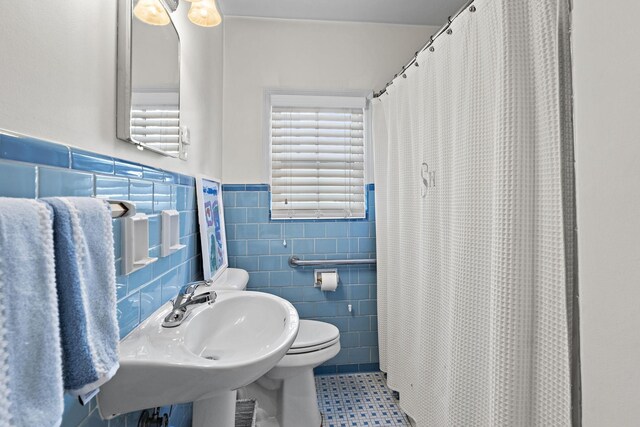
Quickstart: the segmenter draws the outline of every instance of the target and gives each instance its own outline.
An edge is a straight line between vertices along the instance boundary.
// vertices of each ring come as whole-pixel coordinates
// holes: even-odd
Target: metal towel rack
[[[374,265],[377,263],[376,259],[354,259],[332,260],[301,260],[296,255],[289,257],[289,266],[295,268],[295,267],[314,266],[339,265]]]
[[[120,200],[107,200],[110,206],[111,210],[111,214],[112,218],[121,218],[128,217],[132,216],[136,214],[136,208],[134,203],[128,201]]]

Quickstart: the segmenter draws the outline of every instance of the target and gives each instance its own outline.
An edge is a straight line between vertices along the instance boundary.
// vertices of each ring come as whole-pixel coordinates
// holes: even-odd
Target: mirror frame
[[[133,140],[131,136],[132,77],[133,52],[132,45],[132,29],[134,16],[133,11],[133,0],[118,0],[117,10],[117,82],[116,105],[116,134],[117,138],[134,145],[141,150],[148,150],[168,157],[181,158],[183,153],[182,130],[180,130],[179,147],[180,155],[173,155],[156,148],[148,146],[144,143]],[[180,35],[172,19],[169,20],[178,38],[178,81],[181,81],[181,44]],[[169,15],[177,9],[178,0],[159,0]],[[178,93],[179,117],[180,129],[182,129],[181,116],[181,102],[179,89]]]

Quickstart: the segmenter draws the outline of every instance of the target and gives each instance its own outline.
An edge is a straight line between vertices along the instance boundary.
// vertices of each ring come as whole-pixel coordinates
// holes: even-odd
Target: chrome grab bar
[[[340,265],[374,265],[377,263],[376,259],[354,259],[332,260],[301,260],[296,255],[289,257],[289,266],[293,268],[297,267],[312,266]]]

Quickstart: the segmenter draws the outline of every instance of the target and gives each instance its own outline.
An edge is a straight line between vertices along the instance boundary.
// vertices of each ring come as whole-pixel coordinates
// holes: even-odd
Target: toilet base
[[[302,373],[293,377],[284,380],[280,392],[280,401],[279,420],[282,427],[298,426],[303,427],[320,427],[322,422],[322,418],[318,407],[313,370],[309,369]]]
[[[256,399],[258,403],[258,427],[321,427],[322,417],[317,402],[317,398],[315,390],[315,383],[312,368],[291,377],[278,380],[268,379],[264,377],[252,384],[240,390],[239,394],[241,398],[247,398]]]
[[[313,368],[336,356],[340,351],[340,341],[336,341],[327,347],[305,353],[286,354],[274,367],[255,382],[243,388],[239,391],[241,398],[255,399],[258,403],[260,421],[257,426],[274,427],[275,420],[278,427],[321,427],[322,421],[322,416],[318,407],[318,398],[316,392],[316,384],[313,375]]]
[[[329,347],[309,353],[287,355],[271,370],[255,382],[244,388],[240,391],[240,397],[256,399],[262,415],[263,423],[258,423],[258,426],[273,427],[276,419],[279,427],[321,427],[322,417],[318,406],[313,369],[338,354],[341,345],[337,342]]]
[[[193,414],[192,427],[234,427],[235,423],[236,391],[230,391],[211,398],[193,402]]]

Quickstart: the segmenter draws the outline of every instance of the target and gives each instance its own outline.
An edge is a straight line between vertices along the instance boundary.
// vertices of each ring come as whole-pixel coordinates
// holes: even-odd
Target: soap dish
[[[180,233],[180,219],[179,212],[175,210],[165,210],[161,211],[162,227],[161,256],[165,257],[187,246],[180,243],[179,239]]]
[[[122,260],[123,274],[129,274],[146,266],[156,261],[156,257],[149,257],[149,221],[146,214],[140,213],[131,217],[123,218],[124,223],[122,241]]]

